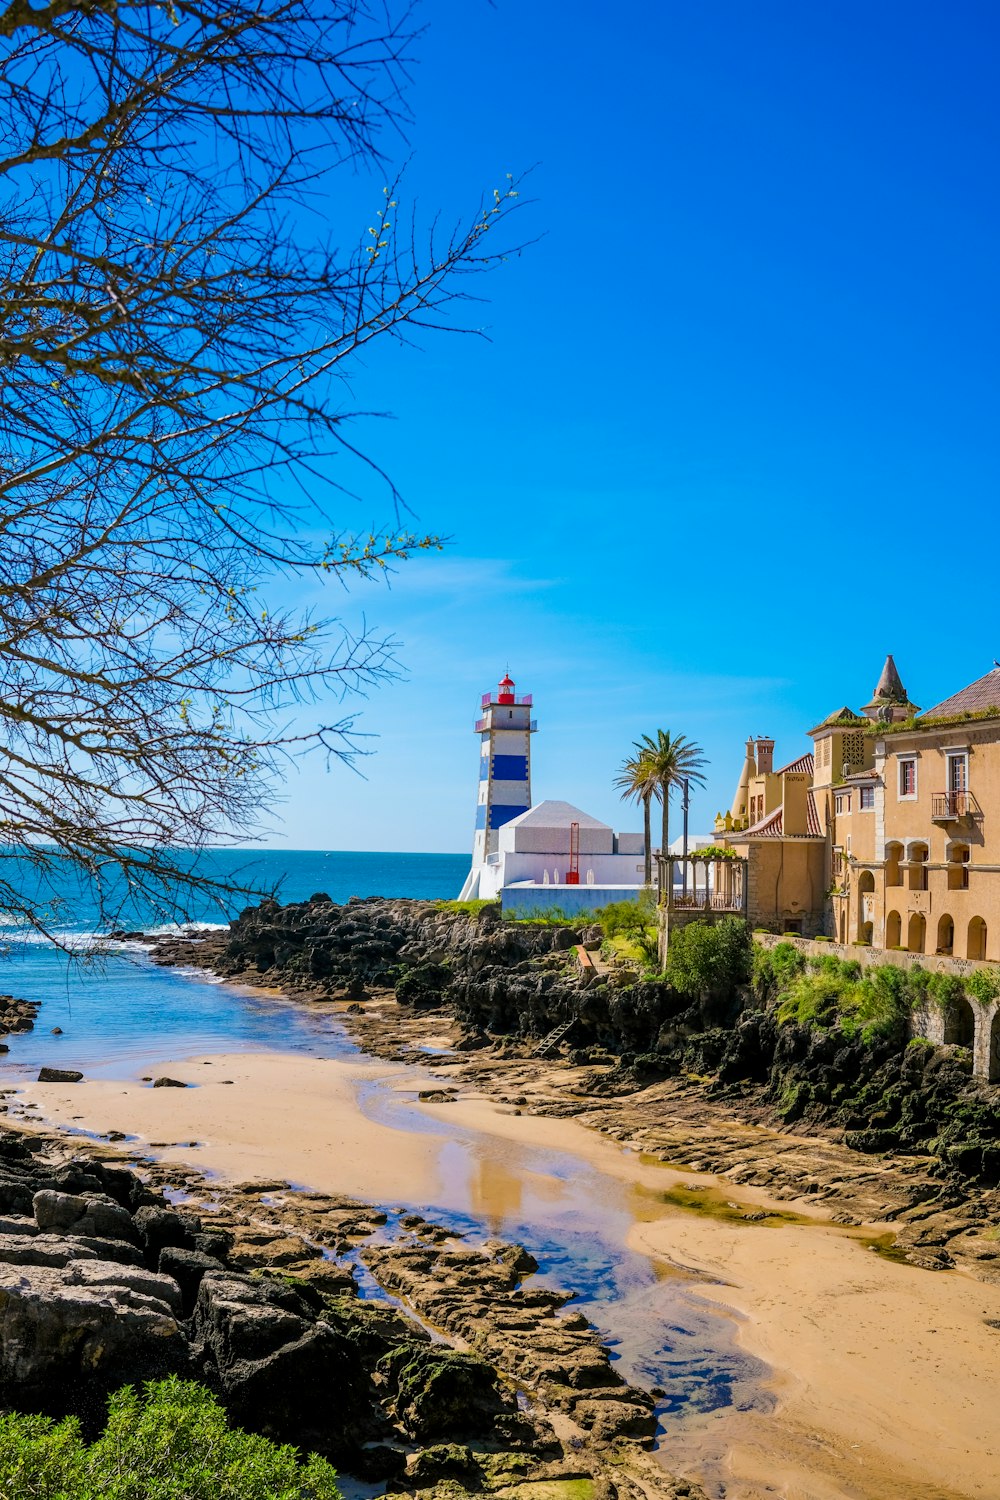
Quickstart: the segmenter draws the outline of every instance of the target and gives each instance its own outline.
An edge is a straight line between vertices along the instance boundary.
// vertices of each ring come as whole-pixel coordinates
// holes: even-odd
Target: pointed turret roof
[[[886,700],[903,703],[907,702],[907,696],[892,655],[888,654],[886,658],[878,683],[874,691],[873,700]]]
[[[919,711],[918,707],[910,702],[892,655],[886,657],[871,703],[865,704],[863,712],[871,719],[897,721],[914,716]]]
[[[993,709],[1000,717],[1000,665],[995,665],[991,670],[971,684],[927,711],[923,719],[973,713],[980,713]]]

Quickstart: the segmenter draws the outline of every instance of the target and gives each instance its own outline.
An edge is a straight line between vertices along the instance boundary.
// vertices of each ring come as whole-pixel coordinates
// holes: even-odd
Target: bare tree
[[[38,8],[13,0],[0,15],[0,892],[0,908],[48,931],[48,895],[63,883],[68,861],[108,905],[123,890],[183,911],[185,895],[212,878],[191,852],[249,835],[285,755],[312,744],[340,757],[352,753],[350,714],[296,733],[295,706],[376,682],[393,668],[391,641],[267,603],[263,589],[291,576],[368,577],[439,541],[400,524],[398,497],[387,478],[350,438],[347,375],[368,343],[455,325],[473,275],[501,257],[496,234],[517,204],[509,178],[448,235],[403,213],[401,186],[373,188],[373,208],[340,249],[325,227],[336,172],[355,165],[388,174],[385,138],[406,122],[401,90],[415,33],[407,10],[395,18],[361,0],[52,0]],[[359,532],[336,521],[350,493],[333,460],[346,453],[380,485],[390,525]]]

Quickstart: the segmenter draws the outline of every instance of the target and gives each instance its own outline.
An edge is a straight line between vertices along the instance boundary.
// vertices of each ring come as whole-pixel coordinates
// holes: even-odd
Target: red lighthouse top
[[[499,683],[498,702],[502,704],[511,704],[515,703],[515,693],[514,695],[515,684],[507,672]]]

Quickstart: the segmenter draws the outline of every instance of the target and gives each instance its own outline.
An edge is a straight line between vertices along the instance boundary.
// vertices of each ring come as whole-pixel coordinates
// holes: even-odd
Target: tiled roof
[[[815,769],[814,754],[808,751],[806,754],[778,769],[775,774],[780,775],[786,772],[793,773],[806,773],[813,776]]]
[[[807,829],[805,835],[785,835],[783,829],[783,805],[779,807],[761,821],[747,829],[743,836],[748,837],[792,838],[797,837],[824,837],[813,793],[811,789],[807,793]],[[738,839],[741,835],[734,835]]]
[[[925,712],[923,720],[991,709],[995,709],[1000,717],[1000,667],[996,667],[979,679],[955,694]]]
[[[851,773],[843,778],[844,783],[873,782],[877,782],[879,778],[874,768]]]
[[[811,729],[806,730],[811,735],[819,735],[821,729],[832,729],[839,724],[845,724],[850,727],[854,724],[867,724],[868,720],[844,703],[843,708],[836,708]]]

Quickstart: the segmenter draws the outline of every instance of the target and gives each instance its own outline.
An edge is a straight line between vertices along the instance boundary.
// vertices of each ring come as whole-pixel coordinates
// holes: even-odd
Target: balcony
[[[946,823],[974,816],[978,806],[969,790],[957,790],[932,794],[931,820],[938,823]]]
[[[537,730],[537,719],[532,719],[514,724],[506,724],[503,720],[499,720],[492,724],[488,716],[475,721],[474,732],[482,733],[491,728],[499,730],[507,729],[515,732],[519,731],[532,733]]]

